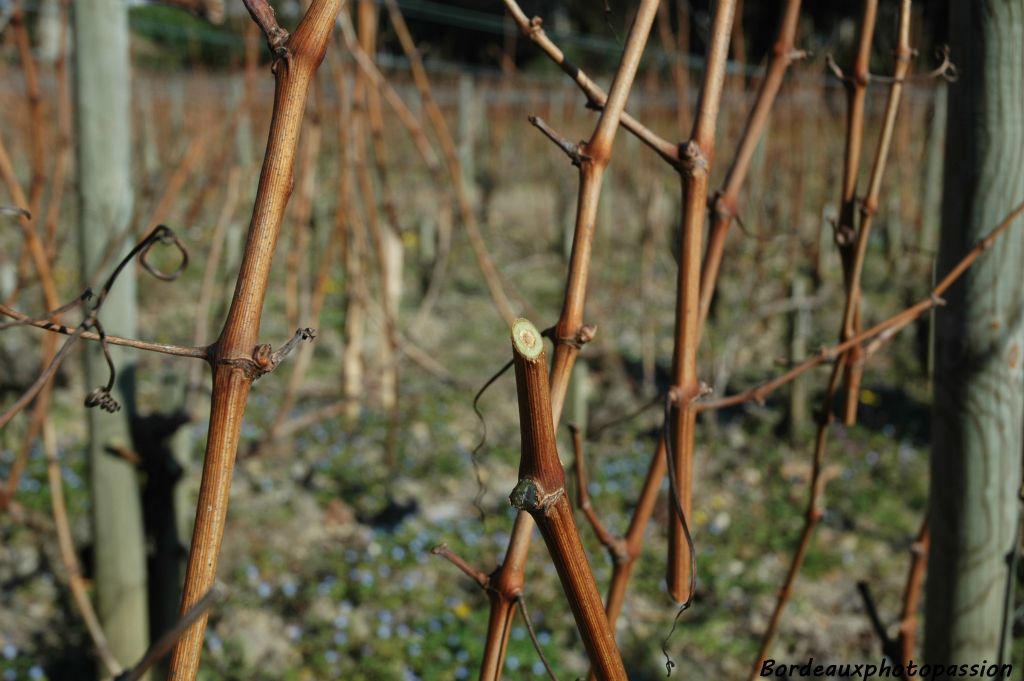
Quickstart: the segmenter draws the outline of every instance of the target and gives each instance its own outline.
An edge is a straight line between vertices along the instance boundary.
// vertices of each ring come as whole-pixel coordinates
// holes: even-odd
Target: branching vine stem
[[[847,293],[840,339],[845,340],[855,335],[861,328],[861,282],[868,241],[870,237],[882,188],[882,181],[890,150],[903,89],[903,81],[909,72],[911,59],[915,51],[910,44],[910,25],[911,15],[910,0],[901,0],[896,55],[895,75],[890,85],[882,126],[869,178],[867,195],[858,203],[860,221],[855,240],[847,249],[853,252],[843,261],[847,264],[846,272]],[[846,425],[855,425],[863,365],[863,351],[855,345],[847,354],[844,379],[846,390],[843,419]]]
[[[572,79],[584,94],[592,108],[603,111],[607,107],[611,97],[593,81],[575,64],[567,58],[561,50],[547,35],[542,27],[543,22],[540,17],[529,18],[514,0],[502,0],[505,6],[521,33],[539,48]],[[678,160],[678,149],[675,145],[659,136],[625,111],[620,111],[615,117],[616,121],[632,133],[669,163],[674,165]],[[627,51],[630,43],[627,37]]]
[[[709,175],[715,152],[715,133],[722,95],[729,42],[736,6],[735,0],[724,0],[716,4],[707,52],[705,72],[696,117],[689,141],[680,147],[680,173],[683,214],[681,224],[673,362],[673,388],[677,398],[671,411],[671,430],[666,433],[668,452],[672,453],[673,492],[683,513],[670,515],[668,536],[669,546],[666,580],[669,593],[676,602],[683,603],[689,599],[694,580],[692,546],[685,520],[692,513],[692,477],[696,423],[695,401],[701,391],[697,368],[697,353],[700,337],[701,253],[709,185]]]
[[[514,0],[503,0],[510,14],[522,31],[568,72],[592,99],[599,98],[603,108],[590,140],[580,144],[579,187],[573,242],[561,314],[553,332],[554,339],[577,339],[579,343],[556,342],[549,381],[553,427],[557,430],[573,366],[583,341],[593,336],[593,329],[587,332],[583,316],[593,240],[604,171],[610,159],[612,147],[618,127],[625,121],[625,107],[657,10],[658,0],[641,0],[609,92],[607,97],[574,66],[568,67],[564,56],[542,33],[539,20],[529,21]],[[520,512],[517,516],[505,557],[492,579],[496,591],[492,593],[488,633],[480,675],[481,681],[494,681],[500,677],[514,614],[514,599],[522,590],[525,579],[524,570],[534,524],[530,513]],[[667,145],[670,151],[662,155],[671,158],[676,156],[674,145]]]
[[[626,677],[624,666],[598,592],[596,583],[580,539],[565,488],[565,475],[557,453],[546,357],[540,332],[528,321],[520,318],[512,326],[512,343],[519,409],[522,446],[518,483],[509,498],[512,505],[533,517],[547,546],[592,665],[601,681],[624,681]]]
[[[727,172],[723,189],[715,193],[710,205],[713,219],[701,273],[701,289],[699,327],[704,329],[717,281],[727,233],[732,222],[736,218],[739,195],[748,173],[757,147],[767,126],[768,120],[786,73],[793,62],[802,57],[803,53],[794,49],[796,34],[802,0],[787,0],[784,9],[777,39],[768,64],[766,73],[759,89],[734,158]]]
[[[267,0],[242,0],[250,15],[264,34],[271,53],[279,57],[287,58],[289,33],[278,24],[274,9]]]
[[[902,330],[927,311],[943,303],[942,296],[1001,235],[1014,225],[1015,221],[1024,215],[1024,202],[1011,211],[984,239],[979,241],[935,287],[928,295],[909,307],[847,340],[825,348],[778,376],[742,392],[713,400],[703,400],[697,404],[698,411],[715,410],[754,401],[762,401],[772,392],[792,381],[809,370],[826,363],[833,362],[851,347],[884,335],[890,337]]]
[[[581,152],[579,144],[572,143],[561,136],[555,131],[542,119],[538,116],[532,115],[527,118],[531,124],[539,130],[551,141],[568,156],[573,166],[580,167],[583,162],[590,160],[590,158]]]
[[[0,416],[0,428],[4,427],[12,418],[29,404],[44,388],[68,355],[75,342],[81,338],[100,341],[111,373],[107,385],[93,391],[86,399],[86,407],[98,406],[108,411],[116,411],[120,408],[110,395],[116,371],[106,345],[112,339],[104,333],[98,315],[106,298],[124,267],[136,257],[142,258],[155,243],[174,244],[182,254],[182,264],[173,273],[165,274],[147,266],[146,270],[164,280],[173,280],[187,263],[187,253],[171,229],[161,225],[156,228],[133,248],[118,264],[109,276],[97,296],[88,290],[70,303],[56,307],[51,312],[64,312],[76,305],[89,306],[82,321],[72,330],[63,325],[41,319],[35,319],[11,309],[4,305],[0,305],[0,313],[15,320],[16,324],[33,326],[68,336],[61,348],[56,352],[30,387],[5,411]],[[169,354],[206,358],[206,348],[178,348],[174,346],[159,346],[129,339],[118,339],[119,344],[148,349],[152,349]]]
[[[394,0],[384,0],[393,27],[405,53],[409,60],[415,84],[424,106],[427,118],[439,141],[445,165],[449,173],[462,225],[465,229],[475,256],[495,306],[506,323],[510,324],[515,317],[513,305],[505,291],[505,285],[490,255],[476,216],[476,212],[470,201],[465,184],[464,170],[458,156],[455,143],[447,123],[432,93],[429,81],[418,50],[412,38],[400,9]],[[346,33],[351,33],[348,18],[343,16],[341,26]],[[435,272],[436,281],[439,285],[443,271]]]
[[[211,347],[213,386],[209,428],[191,548],[185,579],[181,609],[185,613],[196,605],[214,584],[226,520],[231,481],[247,399],[254,378],[246,368],[222,360],[250,359],[260,368],[274,364],[274,353],[257,342],[271,267],[285,208],[292,188],[297,143],[310,83],[323,59],[343,0],[313,0],[296,29],[281,46],[288,51],[287,68],[274,68],[276,88],[268,141],[243,257],[225,324],[217,341]],[[182,635],[172,653],[169,676],[170,681],[195,681],[204,642],[206,615],[202,614]],[[266,3],[250,3],[250,8]]]
[[[209,352],[207,346],[182,346],[159,343],[110,335],[105,335],[105,341],[110,344],[170,355],[200,359],[207,359]],[[0,314],[15,320],[18,325],[27,325],[65,335],[72,335],[75,331],[65,325],[50,322],[43,319],[33,318],[0,303]],[[85,340],[100,341],[100,336],[97,332],[83,331],[80,335],[81,339]],[[14,323],[0,324],[0,329],[14,325]],[[77,298],[71,306],[79,304]]]
[[[171,651],[181,636],[199,619],[205,616],[208,610],[224,597],[224,590],[216,584],[186,612],[182,615],[172,628],[165,632],[147,651],[141,660],[121,674],[115,677],[114,681],[138,681],[144,677],[147,672]]]

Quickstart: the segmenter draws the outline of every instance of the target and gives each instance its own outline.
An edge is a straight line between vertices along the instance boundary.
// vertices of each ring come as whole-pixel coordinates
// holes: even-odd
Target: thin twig
[[[999,237],[1012,226],[1015,220],[1024,214],[1024,203],[1020,203],[1003,221],[965,255],[936,286],[927,297],[846,341],[822,349],[815,355],[805,360],[779,376],[742,392],[718,399],[701,401],[697,406],[698,411],[715,410],[752,401],[763,401],[767,395],[790,382],[814,367],[833,361],[851,347],[869,340],[884,333],[894,335],[906,327],[922,314],[934,307],[943,304],[942,296]]]
[[[111,344],[164,354],[206,360],[208,356],[208,346],[182,346],[159,343],[110,335],[105,335],[105,341]],[[63,325],[58,325],[51,322],[34,319],[0,303],[0,314],[16,320],[21,324],[27,325],[65,335],[73,335],[76,330]],[[100,336],[97,332],[83,331],[80,335],[81,339],[85,340],[100,341]]]
[[[415,84],[425,108],[426,114],[440,144],[445,164],[448,169],[459,210],[460,220],[465,230],[491,297],[499,313],[509,325],[515,317],[514,307],[505,291],[505,285],[487,247],[473,207],[470,202],[466,186],[466,178],[449,127],[432,93],[430,84],[418,50],[405,22],[402,12],[394,0],[385,0],[389,18],[409,62]],[[354,43],[351,26],[347,16],[342,15],[339,21],[348,43]]]
[[[52,261],[57,257],[57,224],[59,220],[65,191],[66,177],[71,164],[73,142],[72,135],[71,89],[68,74],[69,33],[68,18],[69,10],[68,3],[60,1],[58,8],[60,25],[59,44],[59,51],[53,66],[57,95],[57,144],[56,159],[51,177],[51,189],[44,219],[45,246],[48,258]]]
[[[914,76],[901,75],[889,76],[875,74],[868,72],[861,76],[866,83],[874,83],[889,84],[913,82],[923,82],[940,78],[948,82],[955,82],[958,78],[958,72],[955,64],[951,61],[948,45],[941,45],[936,50],[936,55],[940,63],[930,71]],[[832,54],[826,54],[826,61],[827,67],[838,81],[845,84],[855,83],[857,78],[844,72],[840,66],[836,63]]]
[[[490,585],[490,577],[481,571],[473,567],[467,562],[449,549],[446,543],[434,547],[430,552],[434,555],[439,556],[447,560],[467,576],[477,583],[482,589],[487,590]]]
[[[608,96],[598,89],[590,91],[601,96],[602,111],[590,140],[582,145],[581,151],[588,157],[579,167],[580,179],[572,248],[561,313],[552,334],[555,344],[550,381],[550,393],[553,427],[557,429],[574,364],[583,344],[593,336],[593,327],[584,323],[584,310],[590,263],[603,175],[611,157],[614,140],[620,124],[626,120],[625,107],[657,10],[658,0],[643,0],[638,8]],[[511,603],[522,591],[525,580],[524,570],[534,525],[533,516],[522,511],[517,516],[503,562],[496,572],[493,581],[498,588],[492,597],[487,637],[480,675],[481,681],[495,681],[500,678],[511,629],[510,621],[514,613]],[[503,1],[519,27],[566,71],[567,60],[539,29],[539,19],[535,26],[528,21],[514,0]],[[589,81],[574,66],[566,72],[579,84]],[[673,144],[666,158],[678,154]]]
[[[74,545],[68,519],[55,430],[51,418],[45,418],[43,428],[43,443],[46,459],[53,517],[61,559],[64,565],[73,599],[80,613],[98,656],[109,673],[113,675],[121,674],[122,667],[111,651],[101,624],[90,599]]]
[[[839,252],[848,305],[851,294],[857,236],[856,223],[857,190],[863,141],[866,90],[869,77],[869,62],[872,42],[877,16],[878,0],[863,0],[863,9],[857,53],[853,68],[853,77],[844,81],[847,97],[847,118],[843,165],[843,174],[838,219],[834,226],[834,240]],[[840,333],[840,340],[846,340],[849,326],[845,320],[844,310],[844,321]],[[844,354],[839,361],[844,364],[851,358]]]
[[[193,341],[197,346],[207,338],[210,318],[210,312],[217,276],[230,222],[238,206],[240,193],[241,169],[240,165],[233,165],[228,173],[226,190],[221,203],[221,210],[214,227],[210,245],[206,258],[197,304]],[[188,404],[188,397],[199,383],[202,367],[196,364],[188,376],[183,403]]]
[[[748,174],[755,152],[767,126],[768,120],[787,71],[798,55],[794,48],[796,32],[800,14],[801,0],[787,0],[784,10],[776,42],[756,99],[748,118],[734,158],[728,170],[722,190],[716,193],[711,203],[714,219],[708,238],[708,243],[702,266],[699,328],[704,329],[716,286],[727,233],[734,218],[742,228],[742,222],[736,217],[739,195]]]
[[[36,278],[42,289],[43,305],[51,310],[60,306],[55,280],[46,247],[38,233],[32,216],[41,186],[34,173],[33,182],[30,192],[32,198],[26,197],[18,180],[5,145],[0,136],[0,175],[7,186],[14,204],[29,209],[21,214],[18,221],[23,237],[26,252],[34,267]],[[12,466],[0,505],[6,505],[13,496],[27,461],[32,445],[39,433],[48,412],[52,386],[48,377],[34,385],[34,393],[37,397],[25,434],[25,438]],[[41,365],[51,364],[57,353],[57,339],[53,335],[43,338],[41,345]],[[34,159],[39,160],[41,138],[33,141],[35,146]],[[29,404],[27,400],[15,409],[10,409],[8,419]],[[26,68],[35,68],[30,54],[24,57]],[[17,298],[18,286],[9,298],[12,303]],[[66,115],[67,101],[62,102],[62,115]],[[26,73],[26,79],[34,78],[34,73]],[[62,97],[66,91],[66,87],[61,89]],[[38,107],[34,107],[34,112],[39,113]],[[35,123],[41,124],[41,120],[35,119]],[[54,172],[59,175],[59,166]]]
[[[842,367],[842,363],[836,363],[833,367],[822,401],[822,405],[812,458],[808,497],[803,526],[791,558],[790,563],[767,626],[762,636],[757,659],[750,670],[749,681],[755,681],[776,638],[786,606],[791,598],[796,579],[800,572],[807,554],[814,531],[824,514],[824,489],[827,479],[822,475],[828,432],[833,420],[832,403],[839,387]]]
[[[902,664],[906,667],[915,655],[920,604],[925,581],[925,574],[927,569],[930,539],[929,517],[926,513],[919,531],[910,549],[911,559],[904,591],[900,620],[898,637]]]
[[[562,137],[556,132],[542,119],[538,116],[532,115],[528,117],[528,121],[539,130],[568,156],[573,166],[579,167],[585,161],[590,158],[580,151],[580,145],[572,143]]]
[[[588,429],[587,435],[587,439],[592,441],[598,438],[600,434],[607,430],[614,428],[635,419],[654,407],[662,404],[664,399],[664,394],[658,394],[632,411]]]
[[[267,0],[243,0],[246,9],[264,34],[271,52],[277,55],[286,49],[285,44],[289,37],[289,33],[278,24],[274,10]]]
[[[857,589],[863,603],[866,613],[877,638],[881,641],[882,654],[895,662],[900,660],[902,655],[898,641],[889,636],[885,625],[882,620],[868,583],[864,581],[857,581]]]
[[[547,35],[542,27],[543,20],[539,17],[529,18],[514,0],[503,0],[503,3],[523,35],[536,45],[572,79],[586,96],[590,105],[602,111],[607,104],[609,96],[575,64],[568,59],[561,50]],[[670,164],[675,165],[680,160],[677,146],[656,134],[628,113],[622,111],[616,122],[628,130]]]
[[[35,57],[32,52],[28,28],[24,13],[19,3],[15,2],[11,22],[13,37],[20,59],[25,82],[26,96],[30,117],[30,133],[29,137],[31,173],[28,208],[33,213],[39,214],[45,187],[45,149],[46,141],[44,137],[44,104],[41,92],[38,70]]]
[[[574,470],[576,477],[577,505],[589,522],[597,538],[609,553],[614,561],[626,558],[628,552],[623,539],[612,534],[602,522],[592,506],[589,493],[582,434],[575,424],[568,425],[573,440],[574,456]]]
[[[394,88],[385,78],[370,56],[366,54],[358,43],[345,43],[359,67],[363,72],[383,94],[386,100],[412,138],[419,154],[432,174],[437,180],[437,175],[441,170],[441,165],[432,146],[416,116],[408,107]]]
[[[28,209],[15,206],[0,206],[0,215],[15,217],[20,217],[31,221],[32,215]]]
[[[525,597],[521,594],[517,600],[517,604],[519,608],[528,633],[543,666],[551,681],[558,681],[557,677],[545,655],[534,628],[526,606]]]
[[[895,79],[890,87],[886,108],[869,179],[867,194],[860,203],[860,223],[852,249],[852,255],[845,259],[847,293],[840,339],[844,340],[858,333],[861,325],[861,281],[868,243],[881,192],[883,175],[886,167],[903,89],[902,81],[908,72],[914,51],[910,44],[911,0],[901,0],[896,53]],[[847,354],[844,380],[846,384],[846,395],[844,409],[844,421],[847,426],[855,425],[863,367],[862,361],[863,351],[855,345]]]
[[[9,316],[14,314],[18,314],[20,317],[11,322],[0,323],[0,331],[10,328],[29,325],[46,327],[44,326],[51,324],[48,320],[61,315],[88,301],[93,295],[92,289],[87,289],[80,296],[69,302],[57,308],[45,312],[38,317],[32,318],[19,313],[15,313],[6,306],[0,304],[0,312]]]
[[[109,339],[103,332],[98,320],[98,314],[108,294],[124,267],[133,259],[146,253],[154,243],[174,243],[185,254],[184,249],[171,230],[163,225],[155,229],[126,255],[110,275],[82,321],[75,329],[70,331],[62,325],[58,326],[45,322],[31,325],[68,335],[67,339],[36,380],[0,417],[0,428],[4,427],[12,418],[29,404],[43,389],[67,356],[75,342],[86,334],[89,327],[98,329],[90,338],[100,341],[104,346]],[[86,401],[87,406],[100,406],[110,411],[117,404],[107,399],[113,380],[112,374],[107,389],[99,389],[105,396],[94,391]],[[206,358],[206,350],[195,348],[175,348],[176,352],[166,353]],[[28,318],[1,305],[0,312],[14,318]],[[122,344],[140,346],[143,342],[131,341]],[[113,366],[109,354],[105,353],[113,375]],[[165,352],[175,346],[161,346]],[[78,298],[84,303],[86,296]]]
[[[157,642],[152,645],[137,664],[115,677],[114,681],[139,681],[156,663],[169,654],[184,633],[215,604],[224,597],[224,589],[215,584],[211,589],[184,614],[173,627],[164,633]]]

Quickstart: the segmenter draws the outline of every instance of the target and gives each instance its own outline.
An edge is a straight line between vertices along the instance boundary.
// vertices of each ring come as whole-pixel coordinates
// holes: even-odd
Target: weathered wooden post
[[[947,303],[936,316],[931,518],[932,530],[926,600],[925,663],[934,664],[1008,663],[1015,574],[1011,567],[1019,545],[1021,458],[1024,447],[1024,231],[1011,230],[994,249],[989,250],[945,296]],[[1018,0],[959,0],[951,3],[952,47],[961,78],[950,86],[943,215],[938,271],[943,274],[1024,196],[1024,60],[1020,59],[1024,36],[1024,5]]]
[[[75,5],[74,20],[76,59],[75,84],[76,102],[80,257],[82,280],[88,284],[104,256],[109,241],[131,224],[133,208],[128,7],[120,0],[96,0]],[[118,373],[113,395],[124,408],[124,413],[114,414],[95,409],[88,410],[93,526],[94,575],[97,587],[97,609],[113,654],[122,664],[133,664],[148,647],[147,591],[142,520],[136,472],[130,463],[109,453],[108,446],[131,446],[128,419],[134,414],[132,350],[110,348]],[[107,298],[100,318],[107,333],[136,337],[135,280],[133,267],[124,270]],[[107,367],[98,344],[84,349],[87,385],[91,389],[107,382]]]

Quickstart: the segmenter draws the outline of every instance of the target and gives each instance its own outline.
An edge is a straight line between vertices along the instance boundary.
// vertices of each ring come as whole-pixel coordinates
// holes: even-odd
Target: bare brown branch
[[[765,75],[750,113],[736,153],[727,173],[723,189],[716,194],[712,201],[713,222],[708,238],[708,243],[701,272],[701,290],[699,328],[704,328],[717,281],[727,233],[735,215],[740,192],[750,168],[754,153],[763,135],[772,109],[786,73],[796,56],[795,39],[801,4],[801,0],[787,0],[783,13],[778,35]]]
[[[592,248],[604,171],[609,161],[616,132],[624,116],[625,105],[656,14],[657,0],[645,0],[639,5],[609,96],[602,99],[603,108],[591,139],[580,146],[581,156],[579,188],[572,249],[561,314],[554,330],[555,348],[550,377],[550,396],[554,429],[558,426],[573,366],[583,344],[593,336],[594,328],[584,323],[584,311]],[[504,561],[495,574],[494,582],[501,587],[491,599],[491,616],[480,677],[484,681],[499,679],[514,613],[507,599],[520,593],[525,579],[523,573],[534,524],[529,514],[520,512],[517,517]],[[506,0],[505,5],[521,28],[525,17],[513,0]],[[553,45],[541,40],[542,49],[552,48],[561,55]]]
[[[614,561],[627,559],[628,551],[623,539],[612,534],[602,522],[593,507],[590,500],[582,434],[575,425],[570,424],[569,428],[573,438],[574,458],[574,470],[576,478],[577,505],[587,519],[598,539],[608,552]]]
[[[697,352],[700,338],[699,327],[701,256],[710,171],[715,154],[715,134],[723,87],[730,35],[735,11],[734,0],[724,0],[716,5],[706,59],[706,67],[691,139],[682,148],[680,167],[683,211],[681,225],[673,363],[673,390],[676,394],[671,425],[674,484],[682,514],[671,514],[669,524],[669,554],[666,578],[669,594],[679,603],[687,602],[696,577],[692,573],[693,558],[684,521],[692,513],[692,475],[696,421],[695,401],[701,391],[697,368]]]
[[[105,634],[88,594],[86,582],[78,560],[78,555],[74,546],[67,514],[56,436],[52,421],[47,417],[43,427],[43,443],[47,464],[48,481],[51,494],[51,506],[61,559],[66,573],[73,600],[83,620],[97,654],[104,666],[111,675],[121,674],[122,668],[110,650]]]
[[[923,313],[943,303],[942,296],[997,239],[1012,226],[1017,219],[1024,214],[1024,202],[1005,217],[1002,222],[972,248],[950,272],[945,275],[926,298],[853,337],[848,340],[823,349],[779,376],[740,393],[713,400],[706,400],[698,403],[698,411],[714,410],[751,401],[763,401],[766,396],[814,367],[836,360],[849,348],[885,334],[892,336],[905,328]]]
[[[257,344],[264,299],[284,211],[292,188],[296,147],[309,85],[325,54],[342,0],[314,0],[296,29],[283,46],[288,52],[287,68],[275,68],[276,93],[269,137],[245,250],[234,293],[223,330],[213,349],[213,391],[209,431],[193,536],[183,592],[182,612],[189,612],[214,585],[227,512],[231,480],[244,411],[254,378],[238,360],[261,361],[265,353],[249,358]],[[193,681],[197,675],[207,619],[204,613],[189,627],[177,643],[172,656],[169,678],[175,681]]]
[[[586,96],[589,104],[600,109],[606,106],[609,96],[576,65],[569,60],[555,43],[549,39],[542,27],[542,19],[538,17],[530,19],[514,0],[503,0],[504,5],[515,22],[522,34],[535,44],[572,79]],[[678,151],[676,145],[660,137],[629,114],[621,111],[618,121],[670,164],[678,163]]]
[[[868,241],[870,237],[881,191],[883,176],[887,163],[903,88],[903,81],[909,72],[910,64],[914,51],[910,44],[911,0],[901,0],[894,78],[889,91],[883,122],[870,175],[867,194],[861,202],[859,211],[860,223],[847,271],[847,294],[840,340],[851,338],[860,330],[861,323],[860,316],[861,281]],[[857,345],[848,352],[845,376],[846,392],[843,421],[847,425],[853,425],[856,421],[863,364],[862,360],[863,352]]]
[[[269,48],[273,54],[280,55],[287,49],[286,44],[289,37],[288,32],[279,25],[273,8],[267,0],[243,0],[246,9],[264,34]]]
[[[511,505],[533,516],[548,548],[591,662],[600,679],[611,681],[627,677],[576,527],[564,485],[565,478],[556,448],[545,355],[541,335],[530,322],[520,319],[512,326],[512,341],[519,405],[522,446],[518,484],[510,495]]]
[[[209,349],[205,346],[181,346],[120,337],[111,335],[104,335],[105,341],[111,344],[169,355],[201,359],[207,359]],[[5,305],[0,304],[0,315],[22,322],[28,325],[62,335],[73,335],[75,330],[64,325],[32,318]],[[78,336],[84,340],[100,341],[100,334],[92,331],[84,331]]]
[[[447,560],[467,576],[474,580],[482,589],[487,590],[490,584],[490,577],[481,571],[473,567],[463,559],[449,549],[445,543],[432,548],[431,553]]]
[[[390,21],[409,61],[414,81],[423,103],[429,121],[440,143],[444,162],[449,172],[459,211],[460,220],[466,232],[491,296],[499,313],[509,325],[516,317],[513,305],[505,291],[505,286],[488,250],[465,186],[466,180],[448,124],[434,98],[419,52],[397,4],[394,0],[385,0]],[[347,42],[354,42],[348,37],[351,31],[347,17],[343,16],[341,23]]]

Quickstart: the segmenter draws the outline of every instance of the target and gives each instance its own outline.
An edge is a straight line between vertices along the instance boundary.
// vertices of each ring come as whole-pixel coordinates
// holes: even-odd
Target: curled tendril
[[[84,403],[85,407],[90,408],[98,407],[104,411],[111,413],[115,413],[121,410],[121,404],[113,397],[108,388],[104,387],[99,387],[94,390],[85,398]]]
[[[488,489],[482,473],[481,454],[487,443],[488,430],[486,420],[479,404],[481,399],[490,386],[502,376],[507,370],[513,366],[513,361],[509,360],[506,364],[487,380],[474,397],[472,407],[481,425],[482,430],[480,439],[473,449],[470,454],[472,464],[477,485],[477,489],[473,502],[482,522],[486,520],[486,511],[483,505],[483,499]]]
[[[144,241],[144,244],[138,254],[140,265],[153,276],[164,281],[175,281],[187,267],[189,262],[189,254],[175,233],[165,225],[158,225]],[[155,243],[174,245],[181,255],[181,259],[176,269],[169,273],[165,273],[150,265],[147,258],[150,250]]]
[[[187,251],[172,229],[164,225],[158,225],[121,260],[103,286],[80,326],[85,329],[93,327],[99,335],[101,347],[109,370],[109,377],[107,386],[95,389],[84,401],[87,408],[98,407],[113,414],[122,408],[111,394],[116,380],[116,367],[107,342],[105,332],[98,316],[101,307],[120,273],[129,262],[137,256],[142,267],[155,277],[164,281],[174,281],[187,266],[189,259]],[[181,260],[177,268],[171,273],[164,273],[150,266],[146,258],[152,246],[158,243],[174,245],[180,252]],[[80,299],[83,303],[92,300],[93,296],[91,289],[87,289]]]
[[[108,368],[109,375],[107,384],[92,391],[84,400],[84,405],[88,408],[98,407],[109,413],[115,413],[121,409],[120,403],[113,397],[112,392],[116,379],[116,368],[103,327],[96,316],[97,311],[94,307],[79,328],[91,326],[95,329],[99,336],[100,345]]]
[[[942,45],[935,50],[935,54],[940,63],[936,68],[917,76],[910,76],[899,78],[868,73],[862,77],[863,85],[872,82],[888,84],[932,80],[940,78],[950,83],[956,82],[959,76],[956,65],[951,61],[948,45]],[[826,54],[826,65],[838,81],[848,84],[858,82],[858,77],[846,74],[838,65],[831,54]],[[916,57],[917,53],[913,51],[907,58]]]
[[[99,407],[105,411],[112,413],[119,411],[122,407],[112,395],[116,377],[116,368],[111,355],[106,335],[98,318],[99,311],[120,274],[128,264],[142,252],[144,261],[145,254],[155,242],[175,245],[180,251],[182,259],[177,269],[169,275],[155,270],[143,262],[145,268],[160,279],[169,280],[176,278],[188,264],[188,253],[173,231],[161,224],[132,248],[118,263],[97,293],[87,288],[74,300],[53,310],[46,312],[42,318],[17,319],[12,323],[0,324],[0,329],[27,323],[57,330],[70,336],[29,389],[9,408],[0,414],[0,427],[7,423],[35,397],[66,358],[72,346],[89,329],[96,329],[109,371],[109,378],[107,384],[94,390],[85,398],[84,403],[87,408]],[[81,305],[84,315],[82,321],[72,330],[50,319],[68,311],[76,305]],[[303,330],[303,337],[311,336],[311,331]],[[7,211],[0,205],[0,215]]]
[[[939,65],[929,73],[929,77],[936,77],[941,78],[950,83],[956,82],[960,76],[957,68],[950,58],[950,50],[948,45],[941,45],[935,51],[936,58],[940,61]]]

